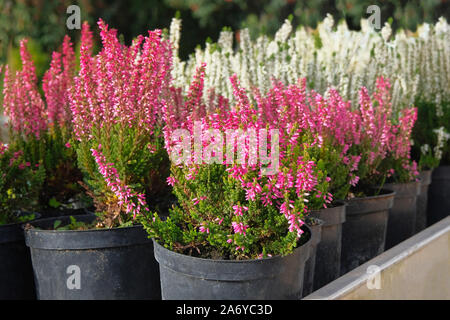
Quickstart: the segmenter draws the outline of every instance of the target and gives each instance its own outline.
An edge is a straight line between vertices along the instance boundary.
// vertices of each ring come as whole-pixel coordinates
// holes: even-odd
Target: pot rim
[[[31,220],[22,222],[11,223],[5,224],[0,225],[0,229],[4,227],[10,227],[18,225],[19,226],[28,223],[33,222],[39,220],[44,220],[39,218],[41,218],[41,214],[37,212],[32,212],[29,214],[35,214],[35,218]],[[27,212],[22,212],[25,213],[29,213]]]
[[[86,230],[50,230],[28,229],[24,229],[25,243],[31,249],[56,250],[82,250],[115,248],[131,246],[151,243],[147,233],[141,224],[128,227],[124,227]],[[65,218],[67,220],[69,216],[55,217],[40,220],[39,223],[46,223]],[[87,213],[86,215],[78,215],[77,218],[92,219],[96,217]]]
[[[105,228],[99,229],[77,230],[58,230],[36,229],[24,229],[25,232],[50,233],[51,234],[59,233],[63,234],[66,233],[78,233],[99,232],[103,232],[121,229],[130,229],[143,226],[141,225],[143,224],[136,224],[136,225],[125,227]],[[52,217],[41,219],[39,219],[39,222],[45,222],[53,220],[60,220],[63,218],[67,218],[71,216],[69,214],[68,216]],[[75,217],[86,217],[93,216],[90,214],[86,214],[82,215],[78,215]],[[32,225],[29,221],[24,223],[29,223]],[[32,221],[36,221],[38,219],[36,219]]]
[[[356,197],[346,200],[348,206],[349,201],[350,202],[355,201],[363,199],[375,199],[388,198],[396,195],[396,192],[392,190],[386,189],[385,190],[384,185],[380,190],[380,191],[384,191],[388,193],[379,194],[374,196],[358,197]]]
[[[278,255],[270,257],[259,259],[234,260],[216,259],[210,259],[206,258],[196,257],[176,252],[166,248],[162,245],[154,238],[152,238],[153,242],[155,246],[155,253],[157,252],[156,247],[164,249],[164,251],[170,252],[171,254],[195,261],[204,261],[216,263],[232,263],[236,264],[251,263],[260,263],[263,261],[274,261],[285,258],[294,254],[298,250],[306,246],[311,244],[312,234],[310,227],[304,224],[308,229],[310,235],[309,239],[301,245],[296,247],[293,252],[285,256]]]
[[[24,241],[24,232],[23,227],[25,224],[30,222],[39,220],[41,216],[38,212],[32,212],[35,214],[35,218],[32,220],[27,221],[23,222],[12,223],[1,225],[0,226],[0,244],[13,243],[13,242]]]
[[[390,187],[394,188],[395,187],[401,187],[405,188],[410,191],[410,189],[415,189],[415,196],[421,195],[420,194],[421,187],[422,183],[422,179],[418,178],[414,181],[410,181],[405,183],[388,183],[383,185],[383,188],[387,187],[388,191]],[[397,190],[395,196],[397,198],[401,198],[410,197],[411,195],[407,192],[402,192],[406,189],[398,189],[398,193]]]

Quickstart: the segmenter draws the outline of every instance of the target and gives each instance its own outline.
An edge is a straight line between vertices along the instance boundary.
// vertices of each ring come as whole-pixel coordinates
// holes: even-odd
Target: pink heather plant
[[[236,77],[231,78],[237,103],[231,110],[223,100],[206,108],[199,98],[203,92],[204,64],[198,71],[189,91],[187,99],[165,109],[165,126],[166,148],[172,158],[171,175],[167,181],[172,185],[179,204],[173,208],[167,221],[162,221],[157,217],[143,222],[148,232],[165,246],[175,251],[210,258],[238,259],[259,258],[275,255],[286,255],[307,239],[303,234],[303,219],[310,203],[318,201],[323,205],[332,201],[332,197],[327,191],[328,186],[327,177],[311,158],[309,152],[320,139],[312,135],[298,135],[302,131],[289,122],[279,130],[279,145],[276,141],[275,124],[259,112],[262,106],[252,106],[244,89],[240,87]],[[226,152],[217,135],[211,136],[209,129],[219,133],[239,129],[248,133],[265,129],[268,137],[257,136],[256,151],[268,139],[267,150],[259,155],[259,162],[252,159],[251,133],[229,145],[238,159]],[[274,167],[273,155],[279,147],[279,168],[267,174],[263,174],[265,169]],[[194,146],[187,135],[194,135]],[[263,163],[265,158],[273,159],[271,163]],[[243,161],[238,164],[239,150]],[[178,147],[184,144],[188,146],[187,150]],[[198,128],[204,133],[196,136]],[[197,152],[200,144],[204,152]],[[186,133],[185,137],[179,136],[180,132]],[[182,118],[176,113],[181,111]]]
[[[70,93],[70,106],[73,116],[73,126],[77,145],[78,163],[84,174],[84,178],[89,194],[94,197],[97,210],[100,214],[100,226],[115,227],[127,223],[135,216],[148,210],[146,203],[152,203],[152,210],[158,205],[164,205],[161,200],[166,200],[168,194],[166,180],[168,173],[168,161],[166,152],[163,147],[162,124],[162,109],[165,105],[164,95],[169,86],[171,57],[169,43],[161,38],[161,30],[150,31],[147,37],[139,36],[129,47],[120,43],[115,29],[111,29],[100,19],[98,23],[103,47],[97,55],[92,56],[92,36],[87,24],[83,24],[80,54],[80,71],[74,82],[74,88]]]
[[[26,48],[27,39],[23,39],[20,43],[20,53],[22,64],[22,70],[16,72],[15,76],[11,74],[9,66],[5,67],[4,85],[3,92],[3,106],[4,114],[8,116],[10,126],[13,131],[12,139],[16,135],[20,137],[25,137],[33,134],[37,140],[41,137],[42,133],[47,127],[47,119],[45,109],[45,105],[39,92],[35,68],[30,55]]]
[[[355,192],[368,192],[368,187],[373,186],[382,186],[387,179],[394,182],[408,182],[414,179],[418,174],[416,167],[416,163],[410,160],[411,140],[411,132],[417,117],[417,112],[416,108],[406,108],[400,111],[397,124],[393,123],[389,80],[379,77],[376,83],[376,90],[371,98],[364,86],[360,91],[360,108],[354,111],[356,123],[359,123],[361,134],[360,143],[355,147],[356,153],[360,155],[361,159],[357,174],[360,179],[359,187],[355,188]]]
[[[24,38],[20,44],[20,52],[22,64],[22,69],[12,73],[8,66],[6,66],[3,88],[3,110],[5,115],[9,117],[10,135],[9,133],[10,150],[24,152],[24,158],[31,163],[42,163],[46,173],[46,178],[39,193],[41,205],[46,208],[52,198],[54,202],[65,202],[79,191],[76,182],[80,178],[80,174],[75,165],[75,151],[65,146],[71,137],[71,114],[68,108],[68,90],[73,83],[75,57],[69,37],[65,37],[62,47],[62,53],[54,52],[50,68],[45,74],[43,81],[44,100],[40,94],[34,65],[26,46],[28,41]]]
[[[62,45],[62,53],[58,52],[53,52],[52,59],[49,70],[45,74],[43,78],[43,85],[42,85],[47,104],[47,110],[48,118],[51,123],[58,124],[62,127],[71,127],[72,116],[69,103],[69,91],[72,87],[74,82],[75,68],[75,56],[70,38],[66,35]]]

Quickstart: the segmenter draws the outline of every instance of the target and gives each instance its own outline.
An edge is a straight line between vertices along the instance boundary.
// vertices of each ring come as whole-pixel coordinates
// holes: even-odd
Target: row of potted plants
[[[28,297],[19,292],[32,292],[33,281],[18,282],[18,273],[31,275],[30,254],[38,299],[247,299],[297,299],[366,261],[415,232],[415,200],[418,188],[416,164],[410,159],[411,133],[416,117],[416,108],[401,109],[398,123],[393,121],[389,81],[381,76],[372,95],[363,86],[360,91],[359,106],[355,108],[331,87],[326,95],[306,90],[306,78],[288,86],[276,80],[265,94],[255,87],[251,95],[235,75],[230,78],[234,103],[211,90],[204,91],[205,63],[198,67],[186,93],[174,85],[171,69],[173,47],[159,29],[136,38],[130,46],[120,43],[116,31],[99,20],[102,48],[96,55],[92,51],[92,34],[87,24],[83,24],[79,68],[69,39],[65,38],[61,52],[54,53],[51,65],[43,80],[44,98],[40,93],[32,61],[26,49],[26,40],[21,43],[22,69],[13,76],[6,66],[2,104],[10,124],[9,144],[1,144],[2,233],[3,247],[13,243],[17,248],[3,254],[1,275],[8,278],[1,292],[1,298]],[[83,216],[69,211],[52,218],[32,220],[50,213],[52,207],[75,210],[74,201],[85,198],[84,194],[89,196]],[[410,183],[414,187],[409,200],[412,205],[405,210],[403,191]],[[386,191],[386,182],[395,183],[396,192]],[[20,225],[24,226],[26,247]]]

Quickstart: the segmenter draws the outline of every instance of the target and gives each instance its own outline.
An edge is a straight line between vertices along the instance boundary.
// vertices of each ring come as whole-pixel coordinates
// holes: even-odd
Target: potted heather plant
[[[20,44],[20,50],[22,69],[14,73],[6,66],[3,88],[3,110],[8,119],[9,134],[8,138],[10,150],[19,150],[24,153],[24,157],[31,163],[41,163],[45,170],[45,180],[39,192],[39,209],[43,217],[51,215],[52,208],[60,206],[70,210],[70,203],[76,200],[81,193],[81,189],[76,182],[81,179],[81,174],[76,165],[76,157],[75,152],[70,146],[69,141],[71,137],[71,115],[68,105],[67,89],[71,84],[74,74],[74,54],[69,37],[65,36],[62,46],[62,53],[54,51],[50,69],[46,73],[43,79],[43,90],[45,94],[45,99],[41,96],[34,65],[27,48],[27,39],[23,39]]]
[[[178,205],[174,206],[166,220],[162,220],[156,215],[151,219],[145,219],[143,223],[150,236],[154,238],[155,256],[160,266],[162,299],[297,299],[301,297],[305,262],[309,257],[310,231],[303,221],[309,204],[320,205],[331,201],[327,194],[328,182],[324,173],[311,158],[309,150],[319,139],[311,135],[303,134],[297,123],[290,122],[278,129],[264,113],[264,107],[261,101],[253,108],[244,89],[240,88],[235,76],[231,79],[237,104],[232,109],[220,98],[216,99],[217,104],[206,106],[201,103],[204,69],[204,65],[197,71],[186,100],[174,99],[166,110],[165,145],[171,157],[171,174],[168,179],[178,200]],[[323,193],[328,197],[315,197]]]
[[[378,170],[382,176],[382,182],[386,181],[384,188],[395,191],[394,204],[390,210],[386,238],[386,250],[414,235],[416,226],[416,209],[417,197],[420,193],[420,180],[418,179],[417,162],[410,160],[411,142],[411,135],[412,129],[417,118],[416,108],[407,108],[401,111],[399,118],[399,123],[393,126],[392,137],[390,140],[390,147]]]
[[[254,89],[254,95],[261,106],[260,115],[271,122],[273,126],[282,127],[291,122],[296,122],[300,131],[299,136],[312,135],[318,137],[317,141],[309,147],[308,153],[326,177],[328,185],[328,193],[319,194],[315,196],[327,201],[308,203],[309,214],[306,222],[315,234],[311,242],[312,251],[311,258],[307,263],[305,273],[304,294],[308,294],[314,288],[318,289],[340,276],[341,236],[342,225],[345,221],[345,203],[341,199],[345,199],[352,184],[356,184],[352,173],[357,165],[358,158],[347,154],[353,141],[353,132],[350,105],[344,102],[337,91],[330,88],[328,99],[313,91],[306,93],[306,79],[300,79],[298,84],[287,86],[278,81],[273,81],[273,87],[269,89],[264,99],[258,89]],[[323,234],[323,241],[318,235]]]
[[[329,186],[329,192],[333,195],[334,201],[323,208],[312,208],[311,216],[323,220],[322,231],[322,238],[317,246],[313,286],[312,290],[317,290],[340,276],[342,237],[342,227],[346,220],[346,205],[345,200],[352,185],[356,185],[358,181],[354,173],[358,165],[360,157],[350,154],[351,147],[357,140],[358,131],[355,127],[349,103],[344,101],[336,89],[330,88],[327,98],[311,90],[309,101],[311,106],[305,110],[311,110],[304,117],[307,121],[309,130],[322,137],[321,148],[316,156],[319,162],[323,164],[328,174]]]
[[[92,35],[87,24],[83,24],[80,54],[80,70],[69,90],[74,133],[73,146],[76,150],[78,165],[84,175],[82,185],[95,204],[96,214],[81,216],[49,219],[32,225],[26,232],[27,245],[30,247],[37,286],[37,294],[39,299],[158,299],[160,295],[159,274],[153,254],[153,246],[145,231],[134,218],[141,215],[147,215],[150,209],[147,203],[162,206],[155,200],[167,196],[167,188],[165,183],[168,159],[163,146],[163,137],[161,133],[161,109],[164,104],[162,94],[169,85],[170,47],[167,41],[162,39],[160,30],[151,31],[147,37],[139,36],[129,47],[119,42],[116,30],[110,28],[102,21],[98,21],[103,47],[97,55],[92,56]],[[67,272],[74,272],[71,285],[67,285],[68,277]]]
[[[385,78],[379,77],[376,84],[376,89],[371,98],[366,87],[362,87],[359,93],[359,107],[353,111],[353,125],[357,131],[357,139],[351,148],[350,153],[359,157],[358,165],[354,173],[358,183],[351,187],[347,201],[346,222],[343,227],[342,234],[341,275],[344,274],[383,252],[385,247],[386,232],[390,209],[393,205],[395,192],[380,188],[389,172],[385,175],[379,174],[379,168],[389,149],[389,143],[395,143],[395,136],[391,118],[392,112],[392,105],[390,104],[389,83]]]
[[[38,202],[39,191],[44,180],[45,174],[43,167],[40,163],[30,163],[24,158],[24,154],[21,150],[13,152],[6,145],[0,142],[0,265],[0,299],[33,299],[35,296],[31,263],[29,252],[25,245],[23,233],[21,225],[40,216],[34,212]]]

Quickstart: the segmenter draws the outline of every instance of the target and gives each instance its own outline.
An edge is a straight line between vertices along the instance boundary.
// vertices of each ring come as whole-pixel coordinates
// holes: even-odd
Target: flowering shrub
[[[411,131],[416,119],[416,108],[406,108],[400,111],[396,125],[391,115],[394,111],[391,102],[391,89],[390,82],[383,77],[379,77],[376,84],[376,88],[371,97],[366,87],[360,89],[359,107],[353,111],[353,126],[357,129],[355,137],[357,142],[351,148],[350,153],[359,158],[358,166],[354,173],[358,177],[359,183],[352,188],[352,195],[367,195],[374,186],[382,186],[386,181],[402,183],[411,181],[418,175],[415,162],[410,160],[411,138]]]
[[[46,73],[43,80],[44,101],[40,93],[34,65],[26,46],[27,40],[22,40],[20,46],[22,69],[13,74],[6,65],[3,87],[3,112],[9,119],[9,151],[14,152],[23,152],[23,156],[26,161],[34,164],[41,163],[45,172],[46,177],[42,186],[38,191],[41,205],[45,208],[56,202],[64,202],[76,195],[80,191],[76,183],[81,176],[75,164],[75,152],[70,146],[69,142],[71,135],[71,115],[68,109],[68,89],[73,82],[75,56],[69,38],[65,36],[61,53],[54,51],[50,69]]]
[[[92,35],[87,24],[83,24],[80,54],[80,70],[70,95],[70,106],[73,116],[73,125],[79,166],[84,174],[85,187],[94,200],[100,218],[99,227],[116,227],[130,222],[134,216],[148,211],[147,202],[154,206],[158,205],[156,198],[165,199],[169,193],[165,181],[169,171],[167,154],[163,146],[161,109],[164,105],[163,94],[168,86],[170,78],[170,47],[167,41],[161,38],[161,30],[150,31],[147,37],[139,36],[129,47],[119,43],[116,29],[111,29],[100,19],[98,23],[103,47],[97,55],[92,56]]]
[[[310,206],[322,206],[332,201],[332,196],[328,192],[328,179],[323,168],[314,161],[310,152],[321,141],[318,136],[305,133],[292,121],[279,128],[265,107],[263,98],[256,106],[252,106],[244,90],[239,86],[236,77],[231,78],[237,103],[234,108],[229,108],[226,104],[202,106],[204,65],[198,71],[185,100],[178,100],[178,105],[167,107],[165,112],[166,126],[164,130],[166,147],[172,159],[171,174],[167,182],[172,185],[179,204],[173,208],[169,217],[163,222],[156,214],[153,220],[144,220],[143,224],[151,236],[156,238],[161,244],[175,251],[208,258],[229,259],[261,258],[274,255],[286,255],[308,238],[302,236],[303,219]],[[227,139],[225,153],[222,133],[226,133]],[[259,161],[255,161],[257,150],[259,150]],[[190,140],[193,134],[194,138],[193,147]]]
[[[7,145],[0,143],[0,206],[1,210],[0,219],[0,225],[4,224],[20,222],[19,213],[23,212],[31,214],[38,204],[39,191],[43,183],[45,176],[45,171],[41,163],[31,163],[25,160],[23,151],[18,151],[14,152],[10,150]]]

